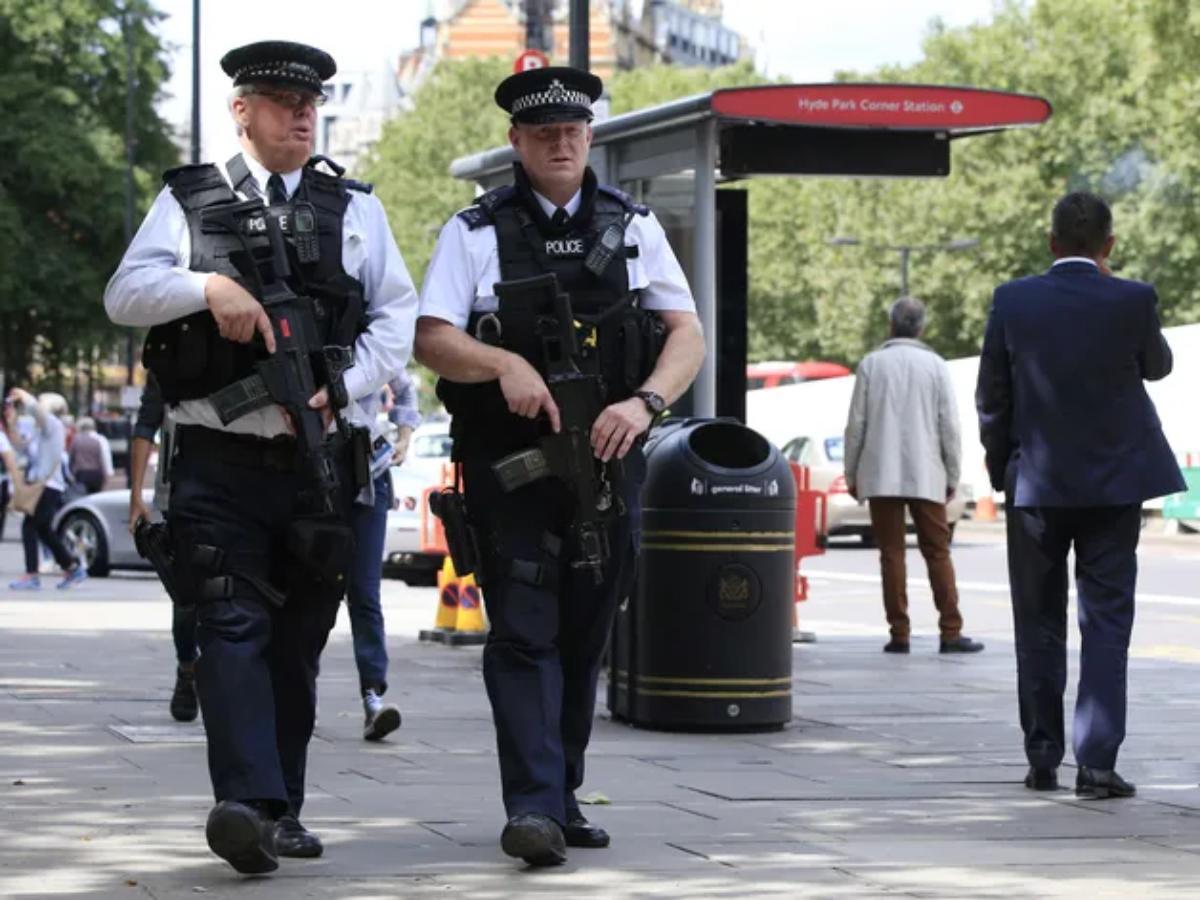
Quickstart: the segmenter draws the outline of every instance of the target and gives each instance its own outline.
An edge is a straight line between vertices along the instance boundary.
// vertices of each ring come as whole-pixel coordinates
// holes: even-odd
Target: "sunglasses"
[[[264,97],[289,110],[295,110],[304,108],[308,106],[321,107],[327,102],[327,96],[323,93],[315,93],[307,91],[269,90],[256,90],[251,93]]]

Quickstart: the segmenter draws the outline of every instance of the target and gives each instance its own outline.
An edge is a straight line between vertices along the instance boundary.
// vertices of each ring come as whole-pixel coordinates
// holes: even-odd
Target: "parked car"
[[[394,501],[388,517],[384,554],[384,575],[401,579],[413,586],[434,585],[444,560],[444,554],[423,552],[420,539],[421,508],[427,488],[441,484],[443,467],[449,463],[452,444],[448,422],[425,423],[414,431],[404,465],[391,467]]]
[[[129,503],[130,493],[128,489],[100,491],[68,502],[56,515],[51,523],[66,547],[86,564],[90,575],[101,577],[107,576],[111,569],[130,569],[147,570],[152,567],[137,554],[132,537],[128,531]],[[153,489],[145,489],[143,493],[144,501],[149,507],[153,500]]]
[[[838,377],[852,374],[850,369],[839,364],[819,361],[793,362],[779,361],[767,361],[747,365],[746,384],[747,390],[770,388],[809,381]]]
[[[783,445],[782,452],[788,460],[810,467],[812,488],[827,493],[827,536],[857,536],[866,546],[874,546],[875,542],[871,527],[867,502],[856,500],[849,495],[843,466],[844,456],[844,438],[840,435],[818,439],[812,436],[797,436]],[[961,482],[955,496],[946,506],[952,541],[957,521],[963,517],[970,492],[970,485]],[[910,532],[914,526],[906,512],[906,519]]]

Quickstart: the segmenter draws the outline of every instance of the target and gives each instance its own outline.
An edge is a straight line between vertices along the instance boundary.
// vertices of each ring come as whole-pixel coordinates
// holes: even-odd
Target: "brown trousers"
[[[904,512],[907,506],[916,527],[919,549],[925,560],[935,605],[939,613],[939,628],[942,640],[953,640],[961,634],[962,620],[959,610],[954,568],[950,556],[950,529],[947,521],[945,504],[920,499],[888,498],[869,498],[869,505],[872,528],[880,553],[884,607],[892,638],[902,642],[908,642],[911,631],[907,608],[905,545],[906,537]]]

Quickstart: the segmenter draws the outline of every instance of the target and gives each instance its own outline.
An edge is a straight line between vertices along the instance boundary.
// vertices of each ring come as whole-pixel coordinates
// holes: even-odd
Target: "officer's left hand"
[[[621,459],[629,452],[635,440],[649,429],[653,417],[642,400],[637,396],[606,407],[596,420],[591,431],[591,441],[596,457],[606,462],[614,458]]]
[[[309,407],[320,411],[324,428],[328,429],[333,419],[333,410],[330,404],[328,389],[323,387],[309,399],[308,403]]]

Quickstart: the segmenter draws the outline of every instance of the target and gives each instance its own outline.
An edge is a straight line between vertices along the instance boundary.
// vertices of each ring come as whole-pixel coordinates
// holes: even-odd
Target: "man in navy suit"
[[[1114,244],[1111,211],[1102,199],[1087,193],[1071,193],[1060,200],[1053,211],[1050,248],[1057,260],[1046,274],[1010,281],[995,291],[981,355],[976,401],[990,482],[1006,494],[1008,560],[1014,616],[1020,717],[1030,769],[1024,784],[1034,790],[1057,790],[1057,768],[1064,755],[1063,695],[1066,681],[1067,554],[1074,547],[1081,636],[1080,673],[1073,731],[1078,796],[1098,799],[1133,796],[1135,788],[1115,772],[1116,755],[1125,735],[1127,658],[1133,618],[1142,501],[1186,489],[1142,380],[1163,379],[1172,369],[1172,354],[1161,332],[1153,286],[1112,276],[1106,263]]]

